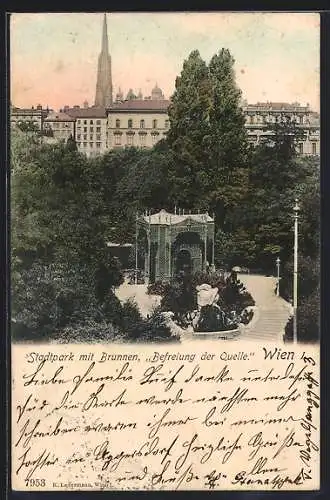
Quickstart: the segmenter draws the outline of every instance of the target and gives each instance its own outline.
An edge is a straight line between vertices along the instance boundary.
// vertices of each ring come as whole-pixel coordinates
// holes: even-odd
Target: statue
[[[212,286],[208,284],[201,284],[203,285],[196,286],[197,294],[197,303],[199,311],[202,307],[204,307],[208,305],[212,306],[213,305],[217,305],[219,298],[218,288],[216,287],[212,288]]]
[[[219,298],[219,291],[217,287],[213,287],[208,284],[203,284],[196,287],[197,293],[197,303],[198,309],[192,323],[195,332],[215,332],[233,328],[237,326],[232,323],[222,310],[218,304]]]

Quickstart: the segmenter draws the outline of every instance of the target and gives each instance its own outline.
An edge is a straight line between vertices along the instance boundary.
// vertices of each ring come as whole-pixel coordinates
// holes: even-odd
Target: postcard
[[[319,82],[320,22],[318,14],[245,12],[101,13],[10,13],[10,209],[11,229],[12,489],[22,491],[201,490],[302,491],[320,489],[320,207],[320,123]]]

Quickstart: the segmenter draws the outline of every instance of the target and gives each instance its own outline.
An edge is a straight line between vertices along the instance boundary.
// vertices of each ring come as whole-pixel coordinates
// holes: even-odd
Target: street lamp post
[[[276,294],[279,298],[280,279],[280,259],[278,256],[276,260],[277,272],[277,289]]]
[[[293,342],[297,344],[297,314],[298,292],[298,216],[300,208],[298,204],[298,200],[296,198],[294,209],[293,207],[294,213],[294,260],[293,283]]]
[[[134,284],[137,285],[138,281],[138,215],[136,212],[135,231],[135,267]]]

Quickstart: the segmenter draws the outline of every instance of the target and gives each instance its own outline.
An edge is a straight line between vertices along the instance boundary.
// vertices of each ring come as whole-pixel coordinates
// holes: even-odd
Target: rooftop
[[[136,99],[131,99],[133,100],[129,100],[122,102],[118,103],[114,103],[108,110],[109,112],[114,111],[138,110],[147,111],[167,111],[170,104],[169,100]]]
[[[43,108],[39,106],[38,107],[26,108],[12,107],[11,109],[11,113],[15,113],[19,114],[20,113],[39,114],[45,114],[49,113],[50,110],[47,108]]]
[[[160,224],[165,225],[174,225],[179,224],[185,222],[196,222],[202,224],[206,222],[214,222],[214,218],[210,217],[208,213],[194,214],[174,214],[170,213],[163,209],[157,213],[149,215],[144,215],[143,218],[146,222],[152,225]]]
[[[49,114],[45,120],[45,122],[53,121],[64,122],[72,122],[76,119],[66,113],[62,112],[53,112]]]
[[[66,114],[73,118],[106,118],[106,113],[105,108],[92,107],[88,108],[73,107],[73,108],[66,109]]]
[[[248,104],[242,107],[245,109],[248,109],[261,108],[269,110],[292,110],[301,109],[302,111],[306,109],[309,109],[309,104],[303,105],[299,103],[276,102],[258,102],[254,104]]]

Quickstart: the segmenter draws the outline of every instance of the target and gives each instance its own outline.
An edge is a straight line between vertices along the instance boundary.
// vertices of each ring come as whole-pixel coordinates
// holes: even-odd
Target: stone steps
[[[274,278],[250,275],[238,276],[253,297],[256,303],[258,317],[251,328],[246,328],[239,337],[245,340],[270,341],[282,341],[286,325],[290,317],[290,305],[281,298],[274,295]]]

